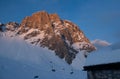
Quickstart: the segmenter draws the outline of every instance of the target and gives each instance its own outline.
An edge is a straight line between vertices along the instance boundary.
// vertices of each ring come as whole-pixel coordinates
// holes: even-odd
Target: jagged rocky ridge
[[[94,50],[95,50],[95,48],[85,36],[82,31],[78,28],[78,26],[69,21],[65,20],[61,20],[57,14],[48,14],[47,12],[43,11],[42,12],[38,12],[31,15],[33,16],[28,16],[23,19],[21,23],[22,24],[15,23],[17,22],[10,22],[6,24],[0,24],[0,29],[1,31],[5,31],[14,32],[16,36],[17,35],[21,37],[25,40],[35,45],[38,45],[42,47],[46,47],[51,50],[55,51],[55,54],[59,56],[59,57],[63,59],[64,58],[67,63],[70,64],[71,64],[73,59],[75,58],[77,53],[79,53],[79,51],[84,51],[85,53],[85,57],[86,55],[87,57],[86,52],[90,52]],[[5,27],[5,28],[3,27],[4,25]]]

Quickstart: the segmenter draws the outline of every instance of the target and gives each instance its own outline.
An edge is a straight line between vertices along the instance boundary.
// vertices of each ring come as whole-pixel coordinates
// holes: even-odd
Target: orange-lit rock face
[[[21,24],[21,27],[25,27],[26,26],[30,28],[39,28],[40,30],[44,30],[47,26],[52,27],[52,22],[55,22],[60,21],[59,16],[56,14],[48,14],[47,12],[41,11],[43,12],[38,12],[33,14],[32,16],[26,17],[25,16],[25,20],[24,18]]]
[[[94,50],[95,50],[95,48],[89,41],[85,36],[82,31],[78,28],[78,26],[71,22],[66,20],[61,20],[57,14],[48,14],[47,12],[43,11],[42,12],[38,12],[33,14],[32,16],[27,16],[29,17],[24,18],[20,26],[19,30],[19,34],[27,33],[25,37],[25,40],[31,39],[40,34],[42,33],[40,32],[44,33],[43,37],[45,37],[41,40],[38,36],[38,39],[31,41],[32,44],[38,44],[43,47],[47,47],[51,50],[54,50],[57,55],[61,58],[65,58],[66,62],[70,64],[71,64],[73,59],[74,59],[76,55],[79,51],[80,50],[87,50],[85,51],[90,52]],[[83,46],[77,49],[79,50],[76,50],[73,46],[74,43],[81,43],[77,46]],[[34,31],[29,33],[30,28],[31,29],[36,29],[39,31]],[[84,44],[80,44],[82,43],[84,42]]]

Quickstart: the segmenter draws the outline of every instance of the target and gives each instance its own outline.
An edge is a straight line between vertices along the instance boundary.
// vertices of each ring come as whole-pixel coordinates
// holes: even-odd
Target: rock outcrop
[[[0,30],[2,33],[4,25],[3,23],[0,23]]]
[[[19,24],[15,22],[9,22],[4,26],[6,26],[6,30],[15,31],[18,27],[19,29]]]

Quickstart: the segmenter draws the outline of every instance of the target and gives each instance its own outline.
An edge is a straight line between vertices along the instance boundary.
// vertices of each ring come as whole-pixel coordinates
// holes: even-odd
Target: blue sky
[[[105,40],[111,43],[115,43],[119,41],[120,39],[120,0],[0,0],[0,22],[6,23],[7,22],[11,21],[15,21],[20,23],[25,16],[29,16],[33,13],[37,11],[41,11],[44,10],[48,12],[49,13],[57,13],[61,18],[62,19],[66,19],[71,21],[79,26],[81,30],[83,30],[86,36],[91,40],[99,39],[104,40]]]

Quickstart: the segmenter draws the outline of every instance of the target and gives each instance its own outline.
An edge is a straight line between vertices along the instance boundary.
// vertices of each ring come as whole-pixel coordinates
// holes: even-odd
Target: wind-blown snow
[[[73,65],[68,65],[65,61],[61,59],[57,56],[55,55],[54,51],[49,50],[46,48],[42,48],[38,46],[33,45],[26,42],[22,39],[17,37],[18,36],[10,37],[4,35],[2,36],[4,37],[0,36],[0,79],[86,79],[86,72],[79,70],[79,66],[77,66],[78,59],[80,58],[78,54],[78,56],[77,59],[74,60],[72,64]]]

